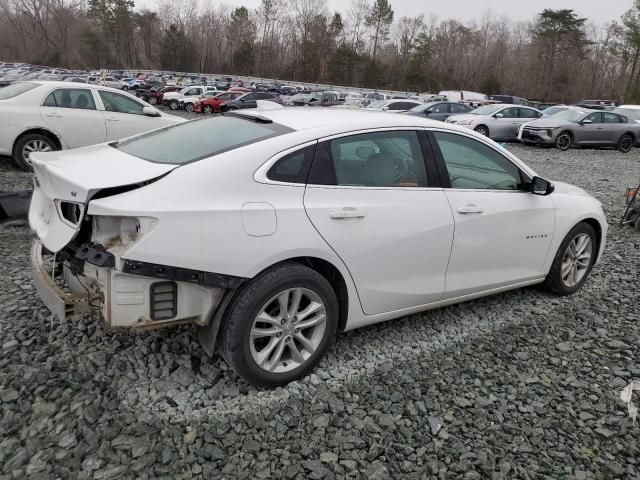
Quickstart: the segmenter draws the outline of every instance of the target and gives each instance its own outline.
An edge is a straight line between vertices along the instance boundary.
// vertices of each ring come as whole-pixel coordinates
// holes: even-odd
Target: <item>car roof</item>
[[[336,134],[351,131],[382,128],[433,127],[443,129],[468,133],[468,129],[454,125],[409,115],[394,115],[384,112],[380,112],[373,110],[366,111],[345,109],[336,117],[335,110],[326,109],[290,108],[284,107],[280,109],[267,110],[253,109],[241,110],[233,114],[262,117],[297,131],[320,129],[324,130],[326,135]]]

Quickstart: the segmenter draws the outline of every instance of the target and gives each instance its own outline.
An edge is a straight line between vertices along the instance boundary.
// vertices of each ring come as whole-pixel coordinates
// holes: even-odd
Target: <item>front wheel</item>
[[[620,152],[624,153],[628,153],[633,148],[634,142],[634,138],[629,134],[624,134],[619,140],[617,144],[617,148]]]
[[[186,103],[185,106],[185,111],[189,113],[192,113],[194,110],[194,104],[192,103]]]
[[[338,306],[335,292],[327,280],[317,272],[303,265],[288,264],[266,272],[253,280],[236,295],[223,319],[220,342],[222,355],[230,366],[242,377],[253,385],[265,387],[281,386],[304,376],[314,369],[327,350],[337,328]]]
[[[129,87],[125,85],[125,86],[122,87],[122,90],[127,91],[129,90]]]
[[[176,100],[171,100],[169,104],[169,108],[172,110],[177,110],[179,107],[179,102]]]
[[[212,114],[213,112],[213,107],[209,105],[205,105],[203,109],[203,112],[208,115]]]
[[[148,102],[148,103],[152,105],[156,105],[158,103],[158,99],[155,97],[149,97]]]
[[[580,289],[586,280],[597,257],[596,235],[592,226],[586,223],[580,223],[572,229],[562,242],[543,285],[547,289],[556,294],[562,296],[570,295]]]
[[[489,137],[489,131],[488,127],[487,127],[483,125],[476,127],[474,130],[478,133],[486,137]]]
[[[30,159],[30,155],[35,152],[48,152],[58,150],[58,148],[54,141],[50,138],[40,134],[33,133],[21,137],[15,144],[12,157],[16,165],[23,170],[28,171],[32,171],[33,169]]]
[[[555,142],[556,146],[559,150],[564,151],[568,150],[572,145],[573,139],[570,133],[566,132],[562,132],[557,137]]]

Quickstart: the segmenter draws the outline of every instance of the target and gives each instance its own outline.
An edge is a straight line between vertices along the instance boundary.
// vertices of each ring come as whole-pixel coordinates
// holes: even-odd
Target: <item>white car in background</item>
[[[122,82],[114,77],[108,76],[104,76],[106,77],[101,77],[96,83],[101,86],[104,86],[116,89],[122,89]]]
[[[346,110],[289,108],[273,105],[193,121],[118,142],[64,152],[34,154],[35,186],[28,221],[40,240],[33,242],[32,259],[35,287],[48,308],[63,320],[93,305],[110,328],[132,331],[189,323],[199,326],[202,346],[210,355],[217,344],[229,365],[250,383],[265,386],[283,385],[308,373],[324,355],[337,330],[348,330],[430,309],[539,283],[560,296],[574,293],[584,284],[594,264],[602,257],[608,225],[600,203],[580,188],[544,180],[514,155],[487,138],[464,128],[411,116]],[[53,262],[72,293],[64,292],[51,277]],[[42,245],[55,254],[44,268]]]
[[[197,97],[207,92],[217,92],[217,88],[214,86],[205,86],[201,85],[199,86],[187,86],[178,91],[165,93],[162,99],[162,104],[168,106],[172,110],[176,110],[180,108],[180,101],[182,101],[189,97]]]
[[[614,109],[613,112],[626,116],[630,121],[634,121],[640,124],[640,105],[622,105]]]
[[[162,112],[125,92],[95,85],[69,82],[30,81],[15,83],[0,90],[0,155],[12,156],[16,164],[23,169],[30,169],[30,155],[34,152],[76,148],[120,139],[155,129],[184,122],[185,120]]]

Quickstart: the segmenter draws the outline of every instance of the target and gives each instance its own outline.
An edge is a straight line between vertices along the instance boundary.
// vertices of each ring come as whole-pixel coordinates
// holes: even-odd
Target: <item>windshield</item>
[[[435,103],[431,102],[429,103],[421,104],[416,106],[409,110],[409,112],[419,113],[423,113]]]
[[[555,106],[545,108],[542,112],[544,115],[551,116],[563,111],[567,110],[567,107]]]
[[[491,115],[505,107],[498,105],[485,105],[469,113],[476,115]]]
[[[185,94],[192,88],[190,87],[186,87],[182,88],[179,92],[181,94]]]
[[[557,120],[575,122],[584,116],[588,112],[581,110],[566,110],[552,115],[552,118]]]
[[[385,106],[387,102],[384,100],[378,100],[371,103],[367,106],[367,108],[372,109],[381,109]]]
[[[0,100],[4,100],[12,98],[29,91],[39,86],[39,85],[35,83],[25,82],[21,82],[12,84],[0,89]]]
[[[113,144],[112,147],[139,158],[153,162],[180,165],[189,163],[260,141],[292,130],[281,125],[272,123],[259,123],[236,116],[226,115],[188,122],[152,132],[127,140]]]
[[[617,108],[612,112],[617,113],[623,115],[627,117],[632,120],[639,121],[640,121],[640,108],[636,109],[626,108]]]

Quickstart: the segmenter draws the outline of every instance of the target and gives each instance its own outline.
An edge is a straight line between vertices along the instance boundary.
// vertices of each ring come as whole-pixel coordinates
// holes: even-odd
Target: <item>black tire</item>
[[[226,107],[226,111],[228,111],[229,112],[238,110],[237,107],[233,106],[228,106],[230,107]]]
[[[190,102],[189,102],[187,103],[186,103],[184,108],[186,112],[191,113],[195,112],[194,111],[194,104]]]
[[[125,85],[125,86],[122,87],[123,92],[124,91],[128,91],[129,89],[129,87]]]
[[[486,137],[490,137],[490,132],[488,127],[484,125],[478,125],[474,130],[482,135]]]
[[[563,151],[567,151],[572,147],[573,143],[573,137],[570,132],[564,131],[557,136],[555,141],[555,145],[559,150]]]
[[[30,144],[42,142],[52,151],[60,150],[57,145],[50,137],[36,133],[32,133],[23,136],[15,143],[12,156],[13,160],[17,167],[25,171],[33,171],[33,167],[29,161],[25,151],[25,147]]]
[[[214,113],[213,108],[211,105],[205,105],[202,110],[205,114],[209,115]]]
[[[584,222],[575,226],[567,235],[560,246],[555,256],[550,270],[543,284],[544,288],[559,296],[566,296],[574,293],[581,288],[588,277],[598,254],[596,238],[596,234],[592,226]],[[582,234],[586,234],[590,237],[591,243],[591,257],[585,273],[577,284],[569,286],[565,283],[562,277],[562,266],[568,246],[575,238]]]
[[[169,108],[172,110],[177,110],[179,107],[179,102],[176,100],[171,100],[169,103]]]
[[[155,97],[149,97],[148,99],[148,103],[152,105],[156,105],[158,103],[158,99]]]
[[[630,134],[625,134],[620,137],[616,147],[620,152],[625,153],[630,152],[634,145],[634,137]]]
[[[317,272],[303,265],[291,263],[269,270],[252,280],[237,292],[226,311],[221,325],[219,343],[222,356],[237,374],[253,385],[270,388],[284,385],[308,374],[315,368],[326,352],[336,332],[338,316],[338,305],[335,293],[328,281]],[[304,288],[313,292],[321,299],[325,307],[326,321],[324,333],[315,351],[298,367],[282,373],[271,373],[260,367],[252,357],[250,333],[254,322],[260,311],[274,296],[283,291],[291,288]]]

